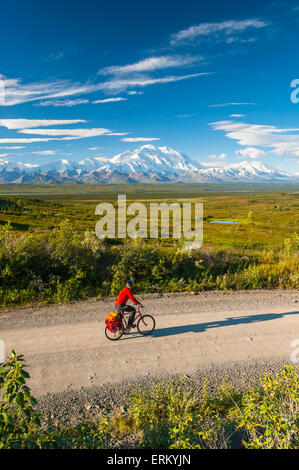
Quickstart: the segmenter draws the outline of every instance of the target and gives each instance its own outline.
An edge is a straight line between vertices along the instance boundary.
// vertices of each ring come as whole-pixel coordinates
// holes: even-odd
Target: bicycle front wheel
[[[124,333],[124,331],[122,327],[119,328],[115,331],[113,332],[112,333],[106,325],[105,332],[106,338],[112,341],[115,341],[121,338],[121,337]]]
[[[154,331],[155,327],[155,319],[150,315],[144,315],[138,320],[137,327],[139,333],[145,336],[149,335]]]

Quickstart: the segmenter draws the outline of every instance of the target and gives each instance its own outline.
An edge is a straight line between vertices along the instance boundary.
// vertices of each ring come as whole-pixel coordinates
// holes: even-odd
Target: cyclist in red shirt
[[[132,290],[134,284],[134,280],[128,280],[125,288],[121,290],[119,294],[115,303],[116,312],[119,313],[122,311],[131,312],[129,319],[128,325],[128,329],[136,327],[133,324],[135,318],[136,310],[133,306],[129,305],[126,305],[126,302],[130,299],[135,305],[139,305],[143,307],[142,303],[137,299],[134,296]]]

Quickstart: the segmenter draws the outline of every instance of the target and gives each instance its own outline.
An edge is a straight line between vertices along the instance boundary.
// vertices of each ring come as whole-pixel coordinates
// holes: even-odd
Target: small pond
[[[239,222],[227,220],[211,220],[210,223],[226,224],[239,224]]]

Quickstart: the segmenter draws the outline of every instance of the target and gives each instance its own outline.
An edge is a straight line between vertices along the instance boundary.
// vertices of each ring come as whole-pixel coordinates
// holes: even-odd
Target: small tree
[[[4,390],[0,405],[0,449],[5,448],[30,447],[30,442],[27,435],[37,426],[40,425],[39,415],[35,409],[36,401],[31,394],[30,390],[26,384],[26,379],[30,377],[28,373],[25,369],[24,361],[22,355],[17,355],[14,350],[5,362],[0,365],[0,389]]]

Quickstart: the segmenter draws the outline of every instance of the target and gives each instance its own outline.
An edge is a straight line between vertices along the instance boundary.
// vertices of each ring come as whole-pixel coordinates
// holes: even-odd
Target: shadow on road
[[[209,329],[217,328],[226,326],[230,326],[242,324],[248,324],[267,321],[271,320],[275,320],[287,316],[294,315],[298,315],[299,311],[292,311],[294,312],[276,313],[272,313],[253,315],[244,316],[236,317],[229,317],[224,320],[195,324],[156,329],[151,336],[158,337],[169,336],[181,334],[191,332],[196,333],[200,333],[205,331]]]

